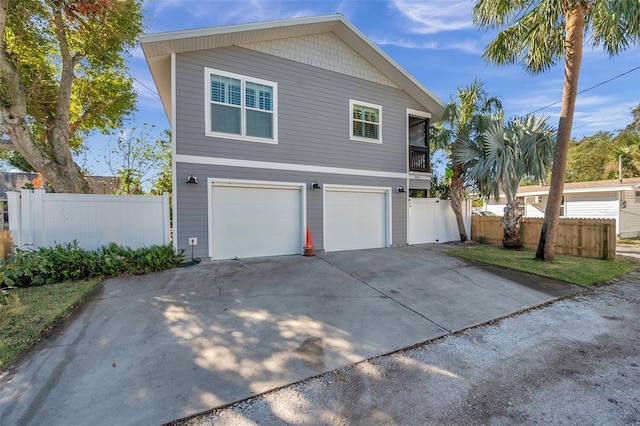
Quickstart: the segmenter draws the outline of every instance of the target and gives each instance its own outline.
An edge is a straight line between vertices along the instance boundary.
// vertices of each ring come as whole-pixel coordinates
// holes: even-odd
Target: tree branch
[[[61,164],[67,164],[71,159],[69,148],[70,144],[70,137],[69,133],[71,94],[74,75],[74,62],[75,56],[71,55],[65,27],[64,26],[64,17],[61,8],[64,6],[59,2],[52,2],[51,11],[57,39],[59,44],[61,65],[62,63],[60,78],[59,89],[56,106],[56,114],[54,119],[53,126],[49,130],[50,135],[49,140],[53,149],[56,163]]]
[[[2,139],[0,139],[0,150],[8,150],[12,151],[15,150],[15,146],[13,144],[10,140]]]

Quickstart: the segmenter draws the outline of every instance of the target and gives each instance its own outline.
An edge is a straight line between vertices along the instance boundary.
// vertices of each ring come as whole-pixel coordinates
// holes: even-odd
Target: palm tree
[[[464,88],[458,88],[456,97],[452,99],[446,107],[442,121],[434,126],[434,136],[432,140],[433,149],[442,149],[446,151],[452,164],[452,170],[450,184],[450,204],[455,214],[461,242],[465,242],[468,238],[464,224],[462,212],[465,195],[465,184],[466,178],[463,165],[454,162],[454,153],[459,145],[466,140],[478,140],[482,135],[491,116],[502,113],[502,105],[497,98],[488,96],[483,87],[484,83],[476,79],[472,84]]]
[[[464,166],[470,179],[474,181],[481,195],[498,199],[503,191],[506,197],[506,204],[502,221],[504,232],[503,246],[510,248],[518,248],[522,246],[519,229],[519,220],[522,215],[516,196],[521,181],[525,177],[535,180],[543,180],[550,165],[555,144],[554,129],[546,124],[546,118],[529,116],[524,118],[516,118],[509,121],[505,127],[501,117],[497,117],[489,126],[480,144],[469,139],[459,146],[455,153],[455,161]]]
[[[601,46],[612,56],[640,42],[640,2],[636,0],[523,0],[519,1],[501,0],[478,0],[473,10],[475,24],[485,29],[503,28],[485,50],[483,56],[486,60],[499,64],[510,64],[521,62],[525,70],[532,74],[538,74],[552,67],[557,60],[564,58],[565,62],[564,86],[548,202],[536,258],[552,262],[555,257],[555,246],[566,171],[567,153],[569,147],[585,33],[595,48]]]

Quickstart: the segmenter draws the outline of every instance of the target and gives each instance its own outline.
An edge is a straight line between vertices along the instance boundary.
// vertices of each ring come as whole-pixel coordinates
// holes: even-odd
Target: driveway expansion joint
[[[322,257],[317,257],[325,262],[361,283],[388,299],[419,316],[429,322],[440,328],[448,333],[452,333],[452,331],[425,316],[421,313],[415,310],[403,303],[396,299],[391,295],[387,294],[371,285],[365,281],[354,275],[348,272],[326,259]]]

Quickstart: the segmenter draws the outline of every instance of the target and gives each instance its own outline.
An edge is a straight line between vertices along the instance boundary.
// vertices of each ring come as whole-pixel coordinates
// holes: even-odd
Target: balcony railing
[[[419,146],[409,146],[409,171],[422,172],[430,172],[429,150],[427,147]]]

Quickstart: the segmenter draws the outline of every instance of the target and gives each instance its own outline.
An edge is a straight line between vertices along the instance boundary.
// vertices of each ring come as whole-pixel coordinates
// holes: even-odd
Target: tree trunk
[[[74,58],[70,56],[66,48],[66,38],[60,39],[63,67],[60,84],[60,93],[55,117],[52,121],[51,129],[47,133],[48,141],[52,148],[51,152],[46,151],[37,144],[32,135],[28,124],[27,101],[26,90],[17,69],[6,55],[6,49],[0,37],[0,72],[2,76],[1,80],[11,100],[11,105],[3,105],[0,109],[0,131],[8,135],[11,146],[3,146],[3,149],[13,149],[19,152],[37,171],[41,172],[57,192],[84,193],[90,192],[90,188],[80,169],[73,160],[69,146],[69,141],[71,134],[69,123],[69,109],[73,76],[73,67],[81,58]],[[0,34],[4,34],[9,11],[9,2],[5,0],[0,0]]]
[[[456,164],[454,163],[452,171],[452,175],[450,187],[450,203],[455,215],[461,242],[465,242],[468,238],[465,227],[462,213],[464,201],[464,178],[462,165]]]
[[[576,99],[578,82],[582,56],[585,16],[588,11],[588,4],[580,3],[565,12],[566,41],[565,46],[565,65],[564,86],[556,146],[554,155],[549,193],[540,239],[535,258],[546,261],[553,261],[555,257],[555,248],[566,173],[566,166]],[[565,6],[566,10],[571,6]]]
[[[519,221],[523,214],[519,210],[519,204],[517,200],[510,203],[508,201],[504,209],[504,215],[501,220],[504,230],[503,246],[506,248],[520,249],[522,246],[520,231]]]

